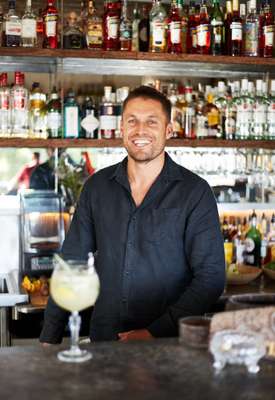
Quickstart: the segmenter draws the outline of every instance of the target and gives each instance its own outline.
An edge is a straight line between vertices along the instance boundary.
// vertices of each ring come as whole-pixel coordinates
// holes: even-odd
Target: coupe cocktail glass
[[[81,322],[81,318],[78,312],[94,305],[99,293],[99,279],[95,269],[93,256],[90,252],[88,262],[76,260],[63,260],[60,256],[55,256],[55,268],[51,278],[50,287],[50,292],[53,299],[59,306],[72,313],[69,319],[69,326],[71,334],[71,346],[69,350],[62,351],[58,353],[58,359],[67,362],[81,362],[86,361],[92,358],[92,354],[86,350],[79,349],[79,333]]]

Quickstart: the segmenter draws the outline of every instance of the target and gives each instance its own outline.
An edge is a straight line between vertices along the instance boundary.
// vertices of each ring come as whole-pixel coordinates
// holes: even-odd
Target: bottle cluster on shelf
[[[268,82],[258,79],[254,82],[247,79],[242,79],[241,82],[237,80],[230,82],[219,81],[217,87],[212,87],[207,84],[204,89],[200,83],[196,92],[190,84],[184,87],[173,84],[164,87],[168,92],[167,94],[172,104],[172,115],[173,133],[174,137],[179,137],[191,139],[220,138],[231,140],[236,139],[248,140],[249,139],[262,140],[264,139],[275,140],[275,80],[270,80],[270,89],[268,94]]]
[[[272,214],[271,218],[269,218],[263,213],[261,217],[257,216],[256,212],[254,211],[248,218],[244,217],[243,219],[233,216],[227,217],[225,216],[221,221],[221,228],[224,239],[225,258],[227,267],[233,263],[236,264],[245,264],[259,267],[271,261],[275,261],[275,213]]]
[[[8,12],[0,20],[2,31],[2,46],[11,47],[33,47],[77,49],[137,51],[166,53],[183,53],[239,56],[255,56],[270,57],[274,56],[275,38],[274,17],[272,13],[270,0],[263,0],[257,8],[257,0],[251,0],[244,4],[239,4],[239,0],[226,0],[226,7],[221,6],[219,0],[203,0],[198,4],[191,0],[189,5],[184,4],[184,0],[171,0],[171,4],[167,7],[161,4],[161,0],[153,0],[152,5],[144,5],[139,9],[137,5],[130,11],[126,0],[105,0],[103,10],[96,10],[94,0],[82,1],[78,15],[74,10],[64,15],[64,27],[59,26],[60,18],[58,9],[54,6],[55,0],[47,0],[47,5],[44,10],[40,9],[36,14],[33,10],[31,0],[27,0],[24,14],[21,18],[16,14],[15,0],[8,0]]]
[[[104,87],[104,96],[98,101],[97,97],[88,95],[82,96],[76,96],[76,93],[71,89],[67,92],[63,103],[55,87],[53,89],[51,93],[47,96],[41,88],[39,82],[34,82],[30,91],[26,88],[24,83],[25,77],[23,73],[15,71],[14,82],[11,87],[8,84],[8,74],[3,72],[0,76],[0,137],[5,138],[37,138],[41,139],[54,138],[101,138],[108,139],[120,137],[120,124],[122,109],[122,103],[129,93],[129,87],[118,88],[115,93],[112,93],[112,87],[108,86]]]

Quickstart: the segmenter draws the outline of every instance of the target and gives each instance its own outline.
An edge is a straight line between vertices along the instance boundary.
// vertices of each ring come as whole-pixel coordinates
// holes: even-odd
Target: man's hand
[[[126,332],[123,332],[118,334],[119,338],[119,341],[139,340],[149,340],[153,338],[153,337],[149,331],[145,329],[141,329],[139,330],[134,330]]]

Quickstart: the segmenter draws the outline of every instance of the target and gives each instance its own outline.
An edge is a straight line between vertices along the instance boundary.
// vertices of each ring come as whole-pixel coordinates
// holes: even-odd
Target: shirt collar
[[[179,180],[184,180],[184,173],[182,167],[175,163],[172,159],[168,154],[169,153],[165,152],[165,163],[160,175],[162,177],[166,180],[170,181]],[[127,163],[128,157],[126,156],[115,168],[114,170],[109,177],[110,180],[115,178],[120,182],[125,184],[127,183],[128,185],[127,167]]]

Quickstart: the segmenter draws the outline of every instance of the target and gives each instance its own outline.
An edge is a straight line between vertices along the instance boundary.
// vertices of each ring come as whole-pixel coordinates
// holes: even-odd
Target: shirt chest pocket
[[[141,240],[144,241],[154,243],[159,243],[166,239],[174,240],[176,236],[179,231],[179,224],[180,214],[181,210],[177,208],[163,208],[161,209],[153,209],[147,212],[140,221],[141,225]]]

